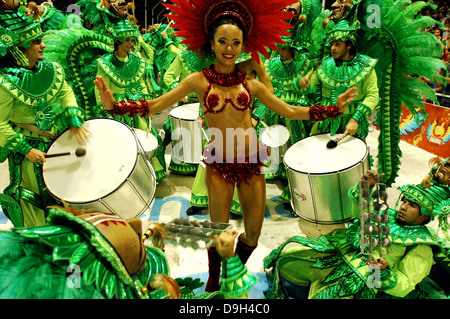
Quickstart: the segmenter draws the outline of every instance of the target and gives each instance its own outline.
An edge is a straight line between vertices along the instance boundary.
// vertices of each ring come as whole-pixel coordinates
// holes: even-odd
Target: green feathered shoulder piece
[[[63,66],[66,76],[66,80],[73,90],[77,99],[78,106],[82,108],[86,114],[86,120],[93,117],[93,109],[97,104],[95,98],[94,87],[93,82],[97,74],[98,68],[97,60],[105,54],[114,51],[112,39],[108,37],[83,28],[71,28],[73,29],[50,30],[46,32],[44,38],[47,48],[44,53],[46,58],[57,62]]]
[[[114,231],[115,227],[127,232],[126,227],[132,227],[128,223],[113,216],[97,213],[78,216],[60,209],[52,208],[48,218],[48,225],[28,228],[16,228],[8,232],[0,232],[0,298],[5,299],[25,298],[30,299],[90,299],[94,298],[121,299],[153,298],[154,292],[143,289],[156,273],[168,275],[168,264],[163,252],[158,249],[143,246],[139,236],[129,237]],[[133,247],[141,250],[141,257],[129,258],[123,250],[133,250]],[[120,248],[120,244],[114,243],[114,237],[120,235],[124,238],[126,248]],[[136,259],[140,260],[139,267],[132,267]],[[130,238],[135,238],[140,243],[135,246]],[[135,231],[129,228],[129,232]]]
[[[400,137],[399,125],[403,104],[413,115],[417,114],[417,108],[421,109],[422,115],[426,117],[424,99],[432,100],[437,103],[436,94],[425,82],[419,79],[420,75],[433,80],[443,81],[442,77],[436,73],[438,69],[445,67],[441,60],[442,54],[442,48],[438,40],[431,34],[421,30],[440,22],[429,17],[418,14],[424,7],[433,5],[422,1],[411,3],[411,0],[364,0],[359,3],[355,16],[360,23],[361,28],[356,41],[357,51],[378,60],[376,67],[378,82],[380,101],[377,117],[377,123],[380,128],[378,159],[378,172],[386,174],[382,181],[390,186],[395,182],[400,166],[401,151],[399,147]]]

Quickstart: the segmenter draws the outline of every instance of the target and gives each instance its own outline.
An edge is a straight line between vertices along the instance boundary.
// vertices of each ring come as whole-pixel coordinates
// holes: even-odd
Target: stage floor
[[[259,282],[252,290],[249,297],[255,299],[262,298],[268,286],[263,267],[263,258],[292,236],[305,235],[316,237],[344,225],[321,225],[304,220],[296,214],[285,211],[283,205],[278,199],[284,187],[283,183],[279,181],[267,181],[266,214],[258,247],[251,256],[247,264],[249,270],[258,276]],[[159,182],[157,186],[155,199],[147,212],[140,216],[143,222],[144,232],[149,224],[155,222],[169,222],[179,217],[202,221],[209,218],[208,209],[203,210],[202,215],[187,216],[186,211],[189,207],[194,175],[181,175],[170,173],[167,177]],[[430,153],[401,140],[400,147],[403,154],[399,174],[395,184],[388,191],[388,199],[389,207],[394,208],[399,194],[397,187],[410,183],[420,183],[421,179],[428,173],[428,160],[436,155]],[[207,257],[205,249],[195,249],[188,247],[178,246],[168,243],[164,249],[169,263],[171,275],[173,278],[191,276],[207,281]],[[369,151],[375,162],[373,167],[376,167],[377,159],[378,136],[379,131],[375,130],[370,132],[367,141]],[[9,175],[7,162],[0,163],[0,190],[4,189],[9,183]],[[153,123],[157,130],[161,129],[168,113],[167,111],[153,116]],[[241,217],[233,215],[230,221],[231,226],[239,232],[243,232],[243,221]],[[8,230],[13,226],[0,211],[0,230]],[[166,159],[169,164],[171,148],[167,147]],[[432,222],[430,226],[437,230],[436,223]]]

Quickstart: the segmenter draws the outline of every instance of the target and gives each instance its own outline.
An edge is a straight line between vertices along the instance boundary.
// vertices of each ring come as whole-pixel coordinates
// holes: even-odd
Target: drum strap
[[[15,125],[24,129],[30,131],[39,135],[53,140],[56,139],[56,136],[50,132],[46,131],[42,131],[41,129],[34,125],[26,123],[14,123]]]

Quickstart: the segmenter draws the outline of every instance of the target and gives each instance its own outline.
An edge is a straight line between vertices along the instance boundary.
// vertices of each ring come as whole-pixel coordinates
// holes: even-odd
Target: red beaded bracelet
[[[340,115],[338,107],[335,105],[331,106],[315,105],[309,108],[310,119],[312,122],[321,121],[327,118],[335,118],[339,116]]]
[[[108,114],[113,115],[117,115],[122,116],[128,114],[128,116],[133,117],[138,114],[142,117],[143,117],[149,114],[149,110],[147,101],[143,99],[139,99],[140,104],[131,99],[127,102],[124,100],[117,102],[114,103],[113,107],[114,108],[110,110],[106,110]]]

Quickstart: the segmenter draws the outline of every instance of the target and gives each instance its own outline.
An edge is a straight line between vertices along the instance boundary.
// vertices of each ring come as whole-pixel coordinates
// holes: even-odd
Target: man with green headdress
[[[345,20],[340,20],[328,34],[328,42],[331,47],[331,56],[324,58],[321,64],[314,72],[310,72],[299,84],[302,89],[308,86],[322,85],[322,99],[321,103],[324,105],[332,105],[336,100],[337,96],[350,87],[357,87],[357,91],[358,95],[341,116],[335,119],[327,120],[313,126],[311,131],[311,135],[330,132],[332,136],[336,133],[343,133],[346,135],[357,136],[364,140],[368,134],[368,118],[372,113],[378,104],[379,96],[379,92],[375,67],[377,60],[356,52],[356,34],[359,28],[359,21],[352,22]]]
[[[104,29],[99,28],[99,32],[109,35],[114,41],[114,52],[106,54],[98,59],[98,70],[97,75],[102,76],[108,84],[117,100],[129,100],[150,99],[155,98],[149,93],[144,77],[146,70],[146,63],[143,58],[136,54],[133,50],[138,38],[140,37],[140,33],[135,23],[128,18],[122,19],[114,15],[102,3],[98,3],[97,9],[102,17],[104,24]],[[164,151],[161,138],[152,124],[148,116],[135,116],[131,117],[127,115],[113,115],[114,118],[124,123],[133,128],[140,129],[152,133],[158,141],[158,146],[151,160],[156,176],[158,181],[166,176],[166,167],[164,155]],[[94,108],[94,117],[109,117],[102,105],[99,96],[97,88],[95,88],[95,94],[98,106]]]
[[[76,137],[80,144],[84,142],[89,132],[82,126],[85,114],[78,106],[72,89],[66,82],[62,66],[43,58],[43,53],[46,46],[42,40],[43,35],[40,24],[15,10],[0,10],[0,162],[8,159],[10,174],[10,184],[0,196],[0,203],[6,214],[15,226],[34,226],[46,224],[47,206],[56,202],[47,191],[43,179],[40,164],[45,162],[45,153],[57,135],[69,128]]]
[[[406,185],[399,188],[401,203],[398,210],[387,208],[386,213],[388,217],[386,226],[389,227],[389,251],[381,256],[379,250],[373,250],[373,257],[368,262],[361,246],[361,220],[356,220],[347,228],[342,228],[317,238],[310,238],[299,236],[292,238],[270,253],[264,260],[265,269],[273,267],[274,282],[269,294],[274,298],[287,298],[285,287],[293,284],[299,292],[300,287],[309,287],[309,292],[301,297],[319,299],[330,299],[353,298],[359,299],[386,298],[445,298],[445,287],[436,288],[436,284],[428,277],[433,265],[437,264],[447,278],[450,270],[448,262],[448,251],[433,230],[426,226],[429,221],[437,218],[442,229],[448,229],[448,215],[450,211],[449,189],[438,186],[427,188],[421,185]],[[372,188],[378,179],[377,172],[369,171],[364,177]],[[348,192],[355,203],[359,203],[360,190],[358,184]],[[286,248],[291,243],[300,246]]]
[[[309,98],[315,88],[311,89],[299,90],[298,85],[301,79],[305,76],[313,69],[314,59],[309,49],[311,45],[309,42],[310,29],[313,22],[319,13],[321,5],[319,1],[313,0],[301,0],[291,5],[284,9],[296,15],[288,21],[293,28],[289,31],[293,36],[283,37],[284,44],[278,44],[278,53],[264,63],[274,89],[274,94],[281,99],[291,105],[303,105],[308,106],[313,104]],[[269,126],[278,124],[287,128],[289,132],[289,139],[286,145],[291,145],[308,136],[311,128],[311,122],[307,121],[293,120],[286,119],[272,111],[255,101],[257,108],[253,116],[263,122],[258,124],[258,129],[264,129],[265,125]],[[265,168],[265,173],[266,179],[280,178],[286,182],[286,172],[283,163],[272,163],[270,167]],[[285,203],[285,210],[292,210],[290,204],[290,192],[288,186],[286,185],[279,199]]]

